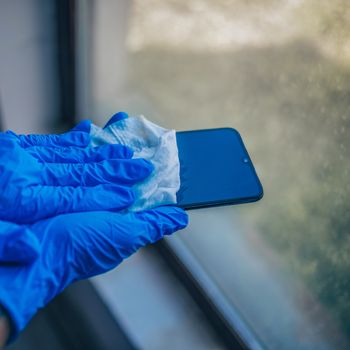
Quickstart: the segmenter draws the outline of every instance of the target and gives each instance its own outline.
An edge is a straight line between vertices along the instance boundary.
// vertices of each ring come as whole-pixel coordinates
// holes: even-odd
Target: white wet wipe
[[[127,210],[132,211],[139,211],[162,205],[172,204],[176,204],[176,194],[180,187],[180,168],[175,130],[171,130],[165,129],[149,121],[143,116],[137,116],[123,119],[110,123],[104,128],[92,124],[90,133],[91,137],[90,146],[97,146],[108,143],[115,144],[121,144],[130,147],[134,152],[133,158],[143,158],[148,160],[154,165],[154,170],[148,178],[142,182],[134,186],[136,197],[136,202]]]

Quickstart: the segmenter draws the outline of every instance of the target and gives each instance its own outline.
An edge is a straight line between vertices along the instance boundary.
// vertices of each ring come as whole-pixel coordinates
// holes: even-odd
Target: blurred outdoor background
[[[161,125],[182,130],[229,126],[240,131],[263,183],[265,196],[261,202],[237,207],[191,212],[192,226],[178,235],[205,268],[264,344],[273,349],[347,349],[350,345],[350,58],[350,4],[345,0],[328,1],[298,0],[280,1],[204,0],[182,1],[139,0],[133,2],[127,24],[124,80],[116,91],[101,88],[95,94],[95,113],[104,117],[116,109],[123,109],[136,114],[141,113]],[[106,57],[103,50],[96,53],[96,57],[108,63],[108,67],[113,66],[113,57]]]

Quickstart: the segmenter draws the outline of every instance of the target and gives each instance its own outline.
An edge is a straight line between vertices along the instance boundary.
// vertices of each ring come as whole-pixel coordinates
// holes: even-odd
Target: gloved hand
[[[56,162],[59,159],[64,160],[72,157],[65,157],[64,154],[73,153],[79,147],[85,147],[89,144],[91,123],[90,121],[82,121],[73,130],[61,135],[18,135],[11,131],[5,132],[17,140],[18,144],[39,160],[50,159],[56,158]],[[0,262],[7,262],[27,263],[34,260],[39,254],[39,242],[33,233],[25,227],[13,223],[0,220]],[[79,151],[74,154],[82,154]]]
[[[105,145],[94,148],[80,148],[75,145],[83,146],[89,139],[88,134],[80,131],[73,131],[66,134],[53,136],[33,135],[26,136],[7,133],[0,133],[0,220],[22,223],[31,223],[38,220],[63,213],[99,210],[118,210],[128,207],[134,200],[132,185],[146,178],[154,170],[151,163],[142,159],[131,159],[133,154],[131,149],[121,145]],[[68,144],[76,146],[61,147]]]
[[[70,131],[60,135],[18,135],[10,131],[0,134],[0,218],[20,222],[29,222],[62,212],[77,211],[83,210],[116,209],[126,206],[134,200],[130,185],[142,178],[142,174],[146,177],[152,168],[149,163],[143,164],[128,161],[132,156],[132,149],[119,145],[107,145],[100,147],[83,149],[90,143],[90,121],[83,121]],[[11,222],[0,220],[0,261],[9,262],[27,263],[34,260],[39,255],[39,245],[37,239],[30,230]],[[93,186],[94,181],[99,184],[115,183],[121,177],[135,174],[140,166],[141,172],[125,186]],[[76,207],[65,206],[65,201],[71,201],[69,197],[74,195],[86,203],[71,203]],[[62,186],[48,187],[44,185],[55,181]],[[121,161],[125,163],[116,167],[116,163]],[[77,186],[80,181],[87,186]],[[32,187],[32,183],[39,183],[41,185]],[[128,182],[128,178],[124,179],[120,183]],[[73,186],[63,186],[71,183]],[[69,176],[76,176],[72,180]]]
[[[12,321],[12,340],[21,331],[36,312],[72,282],[99,274],[114,268],[139,248],[146,245],[157,241],[163,237],[185,227],[189,221],[187,215],[182,209],[170,206],[134,213],[116,213],[103,211],[88,213],[77,213],[61,215],[25,226],[29,230],[37,237],[41,247],[41,254],[32,264],[22,265],[0,265],[0,303],[7,311]]]

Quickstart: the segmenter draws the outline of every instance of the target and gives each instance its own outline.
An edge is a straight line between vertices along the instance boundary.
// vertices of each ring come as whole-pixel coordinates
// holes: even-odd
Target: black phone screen
[[[179,206],[186,209],[251,202],[259,200],[263,195],[263,190],[247,151],[239,134],[235,129],[229,128],[221,128],[217,129],[197,130],[191,131],[177,132],[177,141],[180,163],[180,171],[181,187],[177,194],[177,202]]]

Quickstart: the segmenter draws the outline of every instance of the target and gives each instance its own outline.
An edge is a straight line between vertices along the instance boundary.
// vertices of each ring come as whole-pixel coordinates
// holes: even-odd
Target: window
[[[215,301],[221,300],[219,307],[245,343],[252,349],[350,349],[350,161],[350,38],[350,8],[346,0],[327,2],[299,0],[227,1],[192,0],[188,1],[135,0],[131,5],[125,0],[113,5],[96,3],[92,31],[91,58],[92,73],[90,90],[93,115],[103,117],[117,110],[126,110],[131,114],[144,114],[163,126],[180,130],[230,126],[240,131],[263,183],[266,197],[259,203],[191,212],[191,227],[167,240],[180,257],[190,256],[188,270],[199,271],[203,281],[208,280],[216,289],[207,289]],[[122,11],[124,21],[114,20],[115,11]]]

